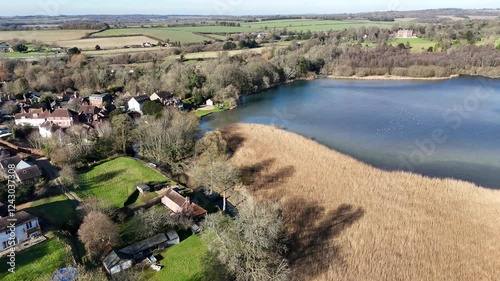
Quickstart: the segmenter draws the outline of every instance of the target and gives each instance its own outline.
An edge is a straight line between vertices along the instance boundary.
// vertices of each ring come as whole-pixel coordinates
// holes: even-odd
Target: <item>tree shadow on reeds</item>
[[[296,171],[294,166],[287,166],[280,169],[274,172],[269,172],[269,168],[272,166],[276,159],[267,159],[259,163],[249,166],[245,166],[240,168],[242,183],[249,188],[253,192],[270,188],[274,185],[283,181],[292,176]]]
[[[245,138],[241,135],[235,132],[235,127],[233,126],[229,126],[221,129],[220,130],[220,131],[227,143],[227,145],[230,151],[234,152],[240,148],[243,144],[245,140]]]
[[[343,262],[341,245],[334,244],[333,239],[340,236],[342,232],[351,226],[357,221],[362,218],[365,212],[363,208],[345,204],[341,205],[336,209],[326,212],[323,206],[319,206],[317,202],[300,199],[293,199],[284,204],[284,221],[289,232],[288,247],[289,251],[288,258],[290,265],[294,272],[293,276],[298,280],[303,277],[312,278],[317,276],[329,270],[329,267],[336,264],[342,264]]]

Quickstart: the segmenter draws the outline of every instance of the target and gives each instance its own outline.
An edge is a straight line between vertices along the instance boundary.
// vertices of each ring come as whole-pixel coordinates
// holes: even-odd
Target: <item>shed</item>
[[[138,191],[142,194],[145,192],[149,192],[150,191],[150,187],[148,185],[144,184],[138,184],[136,187]]]
[[[206,102],[206,105],[209,106],[213,106],[214,104],[214,102],[210,99],[209,98]]]
[[[166,233],[166,234],[168,238],[167,245],[170,246],[175,245],[180,243],[180,239],[176,231],[172,230],[171,230]]]
[[[103,259],[103,264],[106,270],[111,274],[115,274],[125,270],[133,266],[133,260],[127,255],[119,252],[113,251],[112,251]]]

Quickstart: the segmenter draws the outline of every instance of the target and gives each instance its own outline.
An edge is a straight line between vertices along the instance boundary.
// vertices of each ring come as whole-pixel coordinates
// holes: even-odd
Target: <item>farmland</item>
[[[93,32],[92,30],[41,30],[37,31],[0,31],[0,42],[15,39],[13,38],[23,39],[27,41],[37,40],[47,44],[58,43],[62,41],[76,40],[82,38],[86,33]]]
[[[451,179],[433,179],[405,172],[388,172],[372,167],[301,136],[268,126],[256,125],[238,125],[222,130],[235,151],[231,161],[243,169],[244,185],[259,198],[280,201],[283,206],[284,221],[290,236],[298,239],[291,249],[293,258],[291,262],[292,275],[299,280],[375,280],[413,280],[497,280],[500,266],[500,191],[485,189],[472,184]]]
[[[130,158],[121,157],[101,164],[91,168],[83,169],[79,171],[79,179],[80,187],[75,190],[78,196],[85,198],[94,197],[98,199],[104,199],[110,206],[117,207],[122,207],[130,195],[136,190],[135,186],[139,183],[160,182],[166,182],[167,178],[151,168],[147,167],[137,160]],[[142,200],[145,198],[141,195],[137,200]]]
[[[375,22],[363,20],[348,20],[344,21],[326,20],[311,20],[303,19],[301,20],[280,20],[268,21],[245,23],[241,24],[242,27],[246,27],[254,31],[262,31],[276,29],[283,29],[285,28],[289,31],[294,31],[298,32],[303,31],[319,31],[340,30],[348,28],[354,28],[374,26],[390,28],[394,23],[392,22]]]
[[[93,38],[73,40],[62,41],[58,42],[58,46],[69,48],[73,47],[77,47],[83,51],[88,50],[94,50],[96,45],[98,45],[103,49],[124,48],[125,45],[140,45],[144,42],[151,42],[151,38],[144,36],[128,36],[124,37],[120,37],[100,38]]]
[[[364,26],[371,26],[388,27],[392,26],[393,22],[374,22],[363,20],[349,20],[343,21],[303,19],[299,20],[276,20],[246,23],[241,21],[239,26],[189,26],[167,27],[145,27],[115,28],[96,33],[89,38],[81,39],[94,30],[49,30],[27,31],[0,31],[0,42],[9,41],[16,38],[28,41],[36,40],[45,44],[68,48],[77,47],[85,52],[93,52],[89,55],[107,55],[114,54],[152,51],[156,48],[140,49],[125,49],[125,45],[140,45],[144,42],[150,42],[154,44],[160,41],[180,42],[181,44],[192,43],[197,43],[210,40],[226,40],[228,34],[238,33],[267,32],[286,29],[297,32],[339,30],[347,28],[356,28]],[[15,53],[1,54],[1,56],[12,57],[32,57],[50,55],[50,52],[33,52],[29,53]],[[95,51],[96,44],[104,50]]]
[[[201,42],[205,40],[209,40],[211,39],[195,34],[188,30],[181,30],[166,28],[126,28],[122,29],[112,29],[102,32],[94,34],[92,37],[102,37],[117,36],[138,35],[142,35],[152,37],[147,41],[151,41],[153,38],[157,40],[164,41],[168,39],[171,41],[179,41],[182,43],[186,43]],[[114,38],[118,40],[121,38]],[[105,39],[109,40],[110,38]]]

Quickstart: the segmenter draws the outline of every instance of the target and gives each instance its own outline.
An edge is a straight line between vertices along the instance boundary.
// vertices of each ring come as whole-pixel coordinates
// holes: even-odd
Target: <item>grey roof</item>
[[[7,166],[12,164],[17,166],[22,160],[22,159],[20,156],[16,155],[17,156],[7,157],[0,160],[1,166],[3,169],[7,169],[9,167]]]
[[[104,93],[102,94],[93,94],[89,97],[92,98],[103,98],[109,95],[110,94]]]
[[[157,95],[157,96],[163,99],[167,99],[172,97],[173,96],[170,92],[162,91],[155,94]]]
[[[121,260],[131,260],[131,257],[123,253],[117,252],[113,250],[103,259],[103,265],[105,266],[108,271],[112,268],[117,265],[119,265]]]
[[[23,181],[39,177],[41,176],[41,173],[39,169],[36,165],[30,167],[22,169],[16,171],[16,174],[20,181],[23,182]]]
[[[149,249],[156,247],[161,244],[167,242],[168,240],[167,236],[163,233],[152,237],[135,243],[124,248],[118,251],[122,253],[133,256],[136,254]]]
[[[143,95],[139,96],[133,97],[136,101],[140,103],[150,100],[150,97],[146,95]]]

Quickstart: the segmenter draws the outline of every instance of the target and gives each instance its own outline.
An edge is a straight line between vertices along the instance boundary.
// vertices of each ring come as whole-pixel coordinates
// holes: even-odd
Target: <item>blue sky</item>
[[[372,11],[399,10],[408,10],[451,7],[456,8],[499,8],[498,0],[478,0],[474,1],[466,0],[371,0],[345,1],[311,0],[289,0],[285,1],[255,0],[189,0],[185,1],[179,0],[143,0],[139,1],[129,0],[28,0],[12,1],[0,0],[0,16],[25,15],[35,15],[42,14],[47,15],[70,14],[202,14],[206,15],[210,14],[241,15],[258,14],[327,13],[361,12]]]

